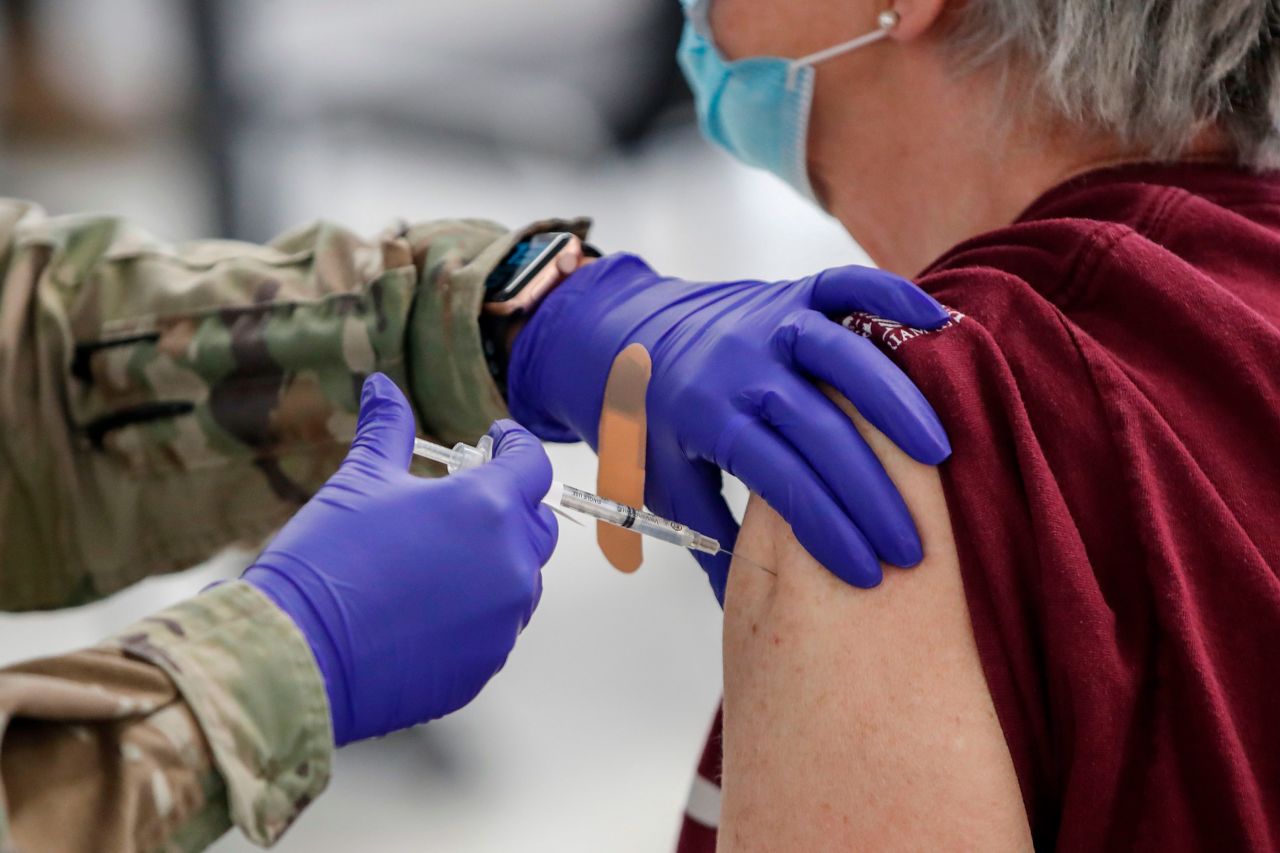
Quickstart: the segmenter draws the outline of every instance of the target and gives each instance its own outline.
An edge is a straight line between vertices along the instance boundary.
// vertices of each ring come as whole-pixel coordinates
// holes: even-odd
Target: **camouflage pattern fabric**
[[[372,241],[325,222],[284,235],[265,247],[223,240],[166,245],[118,218],[78,216],[50,218],[29,203],[0,200],[0,609],[56,609],[97,599],[147,576],[193,566],[230,543],[257,544],[287,519],[335,469],[353,436],[361,382],[370,371],[381,370],[408,390],[424,432],[446,443],[475,440],[506,407],[485,366],[477,322],[484,280],[514,244],[531,234],[559,229],[587,235],[587,220],[547,220],[517,231],[479,220],[452,220],[395,228]]]
[[[290,618],[250,585],[239,581],[220,586],[131,627],[95,648],[0,670],[0,852],[202,850],[234,824],[260,845],[272,844],[327,784],[333,747],[325,689],[308,645]]]

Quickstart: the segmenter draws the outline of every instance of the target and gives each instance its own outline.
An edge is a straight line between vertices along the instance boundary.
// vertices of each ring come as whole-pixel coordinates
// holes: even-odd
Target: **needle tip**
[[[733,559],[740,560],[762,570],[763,571],[777,578],[777,572],[753,561],[753,560],[726,550],[725,552]]]

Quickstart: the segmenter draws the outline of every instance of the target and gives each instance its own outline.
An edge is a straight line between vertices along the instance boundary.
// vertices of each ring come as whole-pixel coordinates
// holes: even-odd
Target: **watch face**
[[[499,303],[514,299],[545,269],[552,264],[556,257],[576,240],[576,235],[560,232],[536,235],[514,247],[504,260],[495,268],[486,281],[486,301]]]

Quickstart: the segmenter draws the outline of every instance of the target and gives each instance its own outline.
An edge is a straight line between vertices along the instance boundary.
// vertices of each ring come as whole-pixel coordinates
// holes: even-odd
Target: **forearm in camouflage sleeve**
[[[212,590],[135,625],[96,648],[0,670],[0,852],[56,850],[202,850],[235,823],[257,844],[272,843],[327,785],[333,746],[325,688],[306,642],[288,617],[248,584],[236,582]]]
[[[410,392],[424,430],[448,442],[475,439],[506,407],[485,366],[477,324],[484,279],[525,234],[549,230],[587,231],[586,221],[545,221],[515,232],[477,220],[445,221],[396,230],[370,242],[334,225],[318,224],[260,246],[221,240],[165,245],[117,219],[94,217],[49,218],[27,204],[0,201],[0,609],[65,607],[104,596],[145,576],[190,567],[233,541],[256,543],[286,520],[337,467],[353,434],[360,384],[375,369],[386,373]]]

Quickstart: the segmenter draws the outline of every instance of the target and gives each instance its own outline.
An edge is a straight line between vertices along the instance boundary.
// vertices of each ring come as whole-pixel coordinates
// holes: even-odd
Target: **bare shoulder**
[[[743,564],[732,570],[725,609],[724,796],[719,845],[724,850],[937,848],[1031,849],[1031,842],[1017,779],[979,662],[961,582],[952,529],[937,471],[911,460],[841,401],[904,495],[921,531],[926,555],[923,565],[909,571],[887,568],[880,588],[864,592],[844,586],[807,555],[787,526],[763,501],[753,497],[739,542],[739,552],[778,571],[777,579]]]

